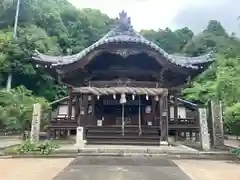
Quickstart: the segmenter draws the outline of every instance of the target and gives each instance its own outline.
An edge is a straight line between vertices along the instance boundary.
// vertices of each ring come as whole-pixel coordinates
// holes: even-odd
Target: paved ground
[[[237,140],[236,137],[229,137],[229,139],[228,140],[224,140],[225,145],[232,147],[238,148],[237,147],[239,148],[240,146],[240,140]]]
[[[149,179],[153,180],[157,179],[158,180],[240,180],[240,164],[231,162],[219,161],[195,160],[180,160],[172,161],[156,158],[152,159],[146,158],[126,158],[118,157],[120,158],[98,157],[80,157],[74,160],[72,159],[0,159],[0,180],[53,180],[73,180],[77,179],[86,180],[126,180],[130,179],[132,180],[136,179],[141,180]]]
[[[58,176],[53,179],[56,180],[79,180],[77,179],[86,180],[138,180],[160,180],[158,179],[167,180],[191,180],[175,163],[169,160],[156,158],[152,158],[136,157],[132,158],[126,157],[78,157],[65,169]]]
[[[4,138],[0,139],[0,149],[4,148],[18,144],[22,143],[21,142],[21,140],[19,139],[2,139]]]
[[[178,161],[174,161],[188,176],[192,178],[192,180],[240,180],[240,162],[236,162],[216,161],[196,160],[176,160]]]
[[[120,151],[140,153],[149,152],[159,152],[178,153],[194,153],[199,151],[197,150],[183,145],[173,146],[150,146],[126,145],[85,145],[84,148],[81,148],[82,153],[83,152],[95,152],[93,151],[100,152],[118,152]],[[75,152],[78,148],[78,147],[72,144],[62,144],[59,150],[58,151],[64,151],[75,150]]]
[[[61,171],[74,159],[0,159],[0,180],[51,180]]]

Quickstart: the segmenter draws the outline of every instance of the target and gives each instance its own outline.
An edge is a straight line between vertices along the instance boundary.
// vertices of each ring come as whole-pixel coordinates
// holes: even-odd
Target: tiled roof
[[[194,69],[198,68],[195,64],[200,64],[212,61],[211,54],[208,54],[196,57],[190,57],[178,56],[169,54],[157,45],[154,43],[148,40],[134,30],[131,24],[130,19],[124,11],[119,14],[120,18],[118,19],[115,27],[103,37],[99,40],[90,46],[79,53],[74,55],[66,56],[51,56],[45,55],[37,51],[33,58],[34,59],[53,66],[58,66],[70,64],[75,62],[81,59],[94,50],[102,45],[106,44],[115,43],[132,43],[141,44],[146,46],[158,52],[166,58],[170,62],[182,67]]]

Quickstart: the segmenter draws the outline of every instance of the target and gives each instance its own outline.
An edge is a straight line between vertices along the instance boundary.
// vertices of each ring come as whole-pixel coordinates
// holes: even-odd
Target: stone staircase
[[[115,126],[107,126],[103,127],[93,126],[87,126],[86,132],[86,136],[87,144],[99,144],[120,145],[149,145],[155,145],[153,146],[159,145],[160,141],[160,131],[159,127],[155,127],[143,126],[141,129],[141,134],[139,134],[139,127],[137,126],[132,125],[130,126],[126,126],[124,129],[124,135],[121,126],[113,125]]]

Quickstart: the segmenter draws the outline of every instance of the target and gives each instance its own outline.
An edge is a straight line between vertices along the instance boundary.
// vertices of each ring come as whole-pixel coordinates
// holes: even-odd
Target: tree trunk
[[[9,72],[6,86],[6,90],[8,93],[11,89],[12,81],[12,74],[10,73]]]

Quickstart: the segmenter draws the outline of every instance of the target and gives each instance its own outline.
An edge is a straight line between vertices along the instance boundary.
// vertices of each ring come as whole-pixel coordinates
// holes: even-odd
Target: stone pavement
[[[16,145],[21,143],[21,140],[19,139],[15,139],[5,138],[7,139],[1,138],[0,141],[0,149],[1,149],[11,146]]]
[[[191,180],[174,162],[170,160],[157,158],[137,157],[133,158],[119,157],[83,157],[78,157],[66,168],[57,176],[53,180],[79,180],[77,179],[86,180],[146,180]]]
[[[240,162],[226,161],[216,161],[196,160],[178,160],[174,161],[188,176],[192,178],[192,180],[240,180]]]
[[[196,153],[199,151],[197,150],[183,145],[173,146],[141,146],[133,145],[135,146],[127,145],[85,145],[85,147],[83,148],[77,149],[79,148],[72,144],[62,144],[58,152],[71,151],[75,151],[79,150],[82,153],[90,153],[90,152],[94,153],[107,152],[131,152],[140,153],[142,154],[146,152],[150,152],[154,153],[155,152],[162,153],[166,152],[171,153]]]
[[[240,148],[240,140],[237,140],[235,136],[229,136],[227,140],[224,140],[224,144],[227,146],[235,148]]]
[[[158,158],[149,158],[127,157],[129,158],[123,157],[114,158],[106,157],[79,157],[76,159],[67,158],[61,159],[40,159],[36,158],[32,159],[29,158],[25,159],[0,159],[0,180],[16,180],[16,176],[18,180],[62,180],[60,179],[68,180],[81,179],[100,180],[106,178],[103,180],[113,180],[117,179],[121,180],[125,180],[129,179],[133,180],[139,178],[139,180],[156,180],[154,179],[163,180],[236,180],[240,180],[240,164],[235,162],[227,161],[192,160],[174,160],[174,161]]]
[[[20,159],[16,158],[18,159],[0,159],[0,180],[51,180],[61,171],[74,159],[65,158],[63,159],[35,159],[37,158],[29,159],[31,158],[24,159]]]

